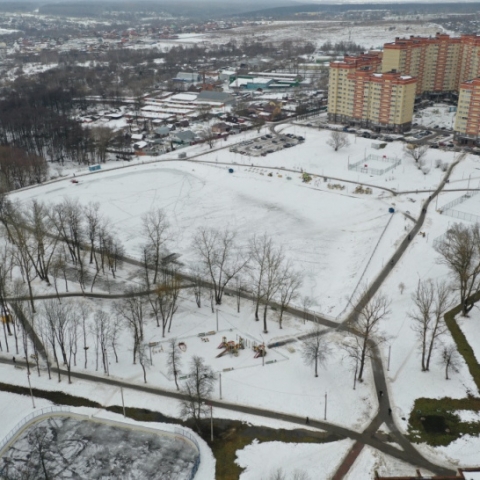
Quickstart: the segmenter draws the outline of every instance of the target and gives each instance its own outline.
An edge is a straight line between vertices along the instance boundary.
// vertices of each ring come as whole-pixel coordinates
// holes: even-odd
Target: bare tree
[[[294,270],[289,262],[284,268],[282,273],[278,295],[278,302],[280,306],[279,317],[279,326],[281,330],[283,327],[283,317],[284,313],[289,306],[291,302],[297,299],[299,294],[299,290],[303,282],[300,273]]]
[[[181,411],[182,416],[188,418],[192,418],[199,433],[201,432],[201,427],[200,422],[202,417],[207,413],[209,409],[205,402],[208,401],[214,388],[216,377],[211,367],[205,364],[204,358],[193,356],[190,365],[189,376],[182,389],[186,398],[180,402],[182,406]]]
[[[71,362],[73,353],[75,349],[74,343],[77,341],[77,332],[79,320],[74,306],[69,302],[59,303],[55,300],[46,300],[42,307],[42,315],[44,320],[43,327],[47,329],[48,333],[47,337],[49,341],[58,369],[60,368],[57,348],[59,348],[64,364],[67,368],[68,380],[71,384]],[[59,381],[62,380],[58,371]]]
[[[107,151],[111,143],[115,136],[115,132],[111,128],[103,126],[92,128],[91,133],[95,143],[96,151],[98,158],[100,162],[105,163],[106,159]]]
[[[358,358],[358,380],[362,382],[366,358],[370,356],[373,341],[373,337],[377,336],[379,328],[379,323],[388,316],[390,312],[389,308],[390,302],[386,296],[382,294],[378,294],[373,297],[368,296],[367,291],[363,289],[358,298],[362,300],[355,309],[353,315],[352,330],[355,335],[353,344],[348,344],[345,347],[351,358]]]
[[[480,290],[480,228],[478,223],[476,224],[467,226],[459,223],[456,223],[449,228],[441,240],[434,247],[441,256],[439,263],[446,265],[453,274],[455,278],[454,289],[459,291],[463,317],[467,316],[468,312],[473,308],[474,302],[473,298]]]
[[[428,151],[429,147],[428,145],[417,145],[409,144],[404,147],[404,152],[406,156],[412,158],[418,164]]]
[[[88,320],[91,312],[90,307],[85,303],[80,301],[78,308],[81,320],[80,321],[81,328],[83,341],[84,359],[84,368],[87,369],[88,355],[88,351],[89,347],[87,344],[87,334],[89,327]]]
[[[253,287],[253,295],[255,303],[255,320],[259,322],[259,309],[260,303],[264,295],[264,278],[266,274],[268,257],[273,249],[273,240],[265,234],[261,236],[254,235],[249,242],[249,253],[251,261],[251,267],[249,271]]]
[[[90,202],[85,209],[86,231],[86,235],[88,239],[89,243],[90,251],[90,256],[89,263],[92,264],[95,260],[95,264],[98,272],[98,263],[96,253],[96,242],[99,230],[101,228],[102,218],[99,210],[100,204],[97,202]]]
[[[112,317],[106,312],[100,309],[95,312],[94,318],[94,322],[96,327],[96,332],[98,332],[98,342],[101,354],[102,362],[105,374],[109,375],[109,368],[108,355],[111,345],[111,339]]]
[[[202,134],[202,138],[208,145],[210,149],[212,149],[214,145],[216,140],[218,139],[218,135],[213,131],[212,126],[208,125],[208,126],[204,127]]]
[[[193,282],[193,290],[196,304],[199,309],[202,305],[202,301],[204,286],[204,282],[200,268],[197,266],[193,268],[192,276]]]
[[[165,337],[165,333],[168,325],[168,333],[170,331],[173,318],[178,308],[178,300],[181,284],[181,280],[180,276],[174,273],[173,275],[164,275],[164,282],[156,286],[156,302],[162,323],[162,337]]]
[[[125,298],[120,302],[115,304],[115,310],[118,315],[123,318],[127,326],[131,331],[133,335],[133,363],[136,364],[138,350],[144,339],[144,308],[145,300],[141,297],[134,294],[138,293],[138,290],[133,289],[127,292],[135,296]]]
[[[340,150],[341,149],[350,145],[350,142],[346,133],[337,131],[331,131],[329,138],[326,143],[336,151]]]
[[[138,359],[141,366],[143,372],[144,382],[145,383],[147,383],[146,370],[148,364],[148,360],[147,349],[146,345],[143,342],[139,344],[138,349]]]
[[[212,284],[214,292],[214,298],[217,305],[221,304],[225,288],[229,283],[245,266],[248,262],[248,255],[241,251],[236,242],[236,234],[227,228],[222,231],[204,228],[200,228],[197,232],[194,238],[192,247],[200,261],[201,265],[209,278]]]
[[[266,269],[264,279],[263,295],[262,300],[264,303],[263,317],[264,329],[263,328],[264,333],[268,333],[267,322],[267,312],[269,304],[278,291],[281,285],[285,258],[283,250],[281,247],[277,247],[268,252],[266,263]]]
[[[324,366],[328,357],[330,350],[323,334],[322,328],[316,323],[313,328],[306,334],[303,340],[304,342],[302,346],[302,354],[304,361],[307,365],[313,365],[314,369],[315,377],[318,377],[318,366],[319,364]]]
[[[144,250],[146,253],[146,259],[147,265],[152,266],[154,271],[152,282],[152,284],[156,284],[161,263],[161,253],[169,239],[169,235],[170,225],[163,210],[157,208],[149,211],[142,218],[142,233],[146,240]],[[147,286],[150,285],[148,270],[146,274]]]
[[[178,391],[180,389],[178,383],[178,377],[181,373],[182,363],[181,352],[178,347],[176,338],[173,338],[168,341],[167,363],[168,371],[169,375],[173,376]]]
[[[254,289],[254,298],[256,303],[255,312],[255,320],[259,320],[258,314],[260,302],[263,302],[264,306],[263,318],[264,322],[264,332],[267,333],[267,312],[269,303],[279,290],[282,284],[285,271],[284,267],[285,261],[285,256],[282,248],[275,246],[271,238],[265,234],[259,237],[255,236],[251,239],[249,246],[250,257],[252,261],[251,276]]]
[[[460,356],[458,352],[455,344],[451,344],[447,346],[443,346],[439,363],[444,366],[445,370],[445,379],[449,381],[449,371],[451,370],[458,374],[460,363]]]
[[[444,320],[444,315],[453,305],[451,298],[451,291],[448,285],[443,281],[434,282],[430,280],[419,281],[416,291],[412,294],[412,298],[415,308],[409,315],[414,322],[412,327],[420,341],[422,371],[428,371],[432,354],[437,345],[439,338],[448,330]]]

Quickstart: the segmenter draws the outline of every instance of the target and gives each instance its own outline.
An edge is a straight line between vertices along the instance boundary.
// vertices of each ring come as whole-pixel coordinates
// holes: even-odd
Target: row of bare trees
[[[283,248],[275,244],[271,237],[265,234],[259,236],[255,235],[249,240],[248,245],[243,247],[238,244],[235,232],[227,228],[223,230],[200,228],[193,239],[192,248],[196,255],[198,261],[197,278],[195,294],[198,306],[200,306],[200,295],[199,290],[202,280],[209,281],[213,294],[213,299],[216,305],[221,305],[224,294],[229,285],[236,282],[238,291],[243,283],[245,290],[250,291],[255,303],[255,320],[260,321],[260,309],[263,308],[263,332],[268,333],[267,317],[270,304],[275,301],[279,308],[279,325],[281,329],[284,313],[292,301],[298,298],[300,288],[302,284],[302,278],[299,272],[294,269],[292,262],[287,259]]]
[[[66,291],[68,291],[68,269],[71,268],[82,290],[86,288],[89,275],[86,268],[90,265],[94,267],[94,273],[91,277],[91,291],[99,275],[112,275],[115,279],[115,273],[123,253],[123,247],[113,231],[108,219],[102,216],[97,203],[91,203],[84,207],[73,199],[67,199],[57,204],[47,204],[35,199],[28,203],[12,202],[3,195],[0,199],[0,221],[4,228],[10,245],[10,254],[19,268],[23,279],[28,287],[32,308],[35,312],[32,283],[37,278],[50,286],[52,278],[55,289],[58,295],[58,279],[64,277]]]

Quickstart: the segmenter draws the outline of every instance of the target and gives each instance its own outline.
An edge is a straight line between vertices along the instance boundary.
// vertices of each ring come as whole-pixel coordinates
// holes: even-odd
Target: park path
[[[440,467],[425,459],[402,434],[389,414],[390,405],[385,374],[378,346],[372,342],[371,346],[373,353],[372,363],[374,380],[376,389],[384,392],[378,413],[364,432],[360,433],[327,422],[311,421],[310,425],[356,441],[337,471],[334,478],[342,478],[347,473],[362,450],[359,446],[367,444],[381,451],[415,466],[424,468],[440,475],[453,474],[451,470]],[[289,308],[289,313],[295,316],[308,319],[332,328],[343,330],[354,322],[356,313],[363,308],[369,299],[373,297],[388,276],[392,268],[389,261],[345,321],[340,324],[312,313],[305,313],[303,309]],[[79,372],[71,372],[71,376],[77,378],[118,387],[128,388],[182,400],[183,396],[179,393],[120,381]],[[303,425],[305,419],[294,415],[288,415],[269,410],[217,401],[212,401],[213,406],[268,418],[273,418]],[[419,232],[425,220],[427,209],[433,199],[444,187],[453,169],[466,154],[462,155],[450,167],[440,185],[424,203],[421,213],[410,233],[411,239]],[[400,450],[377,439],[374,434],[382,423],[387,423],[396,441],[404,450]],[[408,248],[410,242],[406,236],[390,260],[394,266]],[[24,318],[25,325],[35,343],[42,347],[37,350],[46,357],[45,349]],[[133,265],[143,266],[141,262],[124,256],[122,260]],[[249,292],[241,292],[241,297],[250,298]],[[191,281],[191,277],[183,274],[183,279]],[[8,360],[1,359],[0,363],[9,363]],[[390,192],[396,195],[400,192]],[[207,287],[208,282],[204,282]]]
[[[411,464],[418,462],[420,454],[399,430],[391,414],[392,410],[389,398],[388,387],[380,350],[374,341],[370,339],[370,346],[373,352],[372,363],[374,380],[379,402],[379,409],[377,414],[363,433],[374,435],[382,423],[386,424],[395,440],[409,456]],[[391,258],[384,267],[347,318],[342,324],[345,326],[354,324],[357,314],[378,291],[400,258],[405,253],[413,238],[417,235],[424,223],[429,205],[445,186],[455,166],[464,158],[465,154],[461,154],[449,168],[440,184],[434,192],[423,204],[421,213],[409,234],[403,240]],[[349,451],[333,476],[333,480],[342,480],[362,451],[357,441]]]

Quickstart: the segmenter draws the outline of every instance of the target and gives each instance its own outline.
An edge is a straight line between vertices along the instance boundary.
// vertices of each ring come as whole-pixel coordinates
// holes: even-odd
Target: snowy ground
[[[348,473],[345,477],[345,480],[370,480],[375,477],[375,472],[382,476],[410,476],[415,474],[415,469],[414,467],[380,452],[366,445]],[[422,475],[427,475],[430,473],[422,469]]]
[[[240,476],[240,480],[253,480],[266,479],[280,469],[289,479],[295,472],[307,474],[311,480],[326,480],[332,477],[346,454],[353,444],[353,440],[344,440],[336,442],[323,444],[289,444],[278,442],[253,443],[238,451],[236,463],[246,470]]]
[[[435,104],[432,106],[426,108],[415,114],[413,122],[415,122],[425,127],[433,127],[449,129],[453,128],[456,113],[453,109],[451,105],[439,104]]]
[[[372,141],[350,135],[351,145],[337,153],[325,145],[330,133],[300,126],[282,126],[283,132],[305,136],[305,143],[255,160],[255,166],[248,158],[225,150],[205,154],[199,159],[211,161],[213,165],[179,161],[136,166],[82,177],[79,185],[73,185],[67,180],[12,194],[23,201],[33,198],[57,202],[70,195],[83,201],[99,201],[103,212],[111,218],[130,255],[139,257],[139,216],[152,206],[161,206],[166,210],[177,234],[178,244],[172,248],[187,265],[193,260],[189,248],[192,231],[200,225],[236,227],[243,245],[251,233],[267,231],[285,247],[290,257],[305,274],[304,293],[316,299],[315,310],[334,316],[341,314],[358,283],[372,281],[413,223],[401,213],[416,216],[429,193],[421,191],[436,188],[444,173],[433,167],[437,158],[452,163],[455,153],[430,150],[426,157],[433,169],[426,175],[419,171],[412,160],[404,157],[402,142],[391,142],[381,151],[371,148]],[[352,373],[342,354],[343,337],[335,333],[329,334],[332,352],[326,369],[321,369],[319,379],[314,379],[311,369],[303,365],[298,342],[269,352],[265,360],[278,360],[263,367],[253,359],[251,349],[242,350],[238,357],[216,357],[222,336],[235,340],[239,335],[252,341],[266,342],[295,337],[306,330],[300,321],[289,320],[281,332],[271,313],[269,334],[265,335],[244,301],[240,315],[236,314],[233,299],[226,299],[219,316],[219,332],[203,343],[197,334],[216,329],[216,318],[206,306],[199,311],[191,299],[184,298],[171,332],[188,345],[184,357],[186,365],[193,354],[201,354],[215,370],[222,372],[223,399],[229,401],[318,418],[322,417],[325,390],[328,394],[328,421],[360,430],[375,413],[377,406],[369,371],[365,383],[352,390]],[[418,235],[381,289],[392,299],[391,316],[380,325],[387,340],[382,346],[385,366],[391,353],[388,375],[390,394],[397,423],[406,431],[408,416],[416,398],[466,397],[467,391],[478,392],[465,364],[447,383],[435,356],[429,373],[421,373],[417,342],[408,314],[411,309],[410,297],[419,279],[447,278],[448,271],[439,264],[432,243],[456,220],[435,212],[462,192],[444,192],[429,213],[422,229],[426,236]],[[418,446],[435,461],[447,465],[473,463],[472,452],[480,449],[479,439],[469,439],[469,448],[462,448],[463,439],[441,449]],[[383,177],[348,170],[348,164],[370,154],[378,154],[402,158],[402,164]],[[111,376],[142,383],[141,367],[131,365],[131,339],[126,334],[121,338],[122,352],[118,366],[110,359]],[[102,386],[95,388],[87,383],[75,380],[73,385],[62,384],[62,389],[109,404],[119,404],[119,391]],[[466,188],[469,182],[480,180],[478,157],[468,156],[454,169],[448,188]],[[154,347],[153,365],[147,372],[149,384],[174,389],[174,384],[165,373],[165,353]],[[176,402],[146,395],[131,394],[128,402],[138,407],[155,401],[166,414],[178,415],[179,409]],[[26,379],[10,367],[0,366],[1,377],[13,383],[26,384]],[[58,384],[43,377],[31,380],[40,388],[57,389]],[[147,328],[148,341],[162,341],[152,319]],[[374,184],[372,195],[353,194],[357,184]],[[301,183],[301,168],[330,180],[314,177],[310,184]],[[414,193],[393,197],[379,187],[410,190]],[[298,173],[285,173],[281,167],[295,169]],[[348,179],[356,183],[348,184],[331,177]],[[94,370],[92,350],[88,369]],[[227,174],[227,166],[233,166],[235,174]],[[387,212],[392,205],[397,210],[393,216]],[[327,188],[335,185],[344,186],[344,190]],[[399,283],[405,284],[405,292],[400,292]],[[442,341],[452,341],[447,334]]]
[[[232,38],[241,41],[242,37],[253,38],[257,41],[280,42],[288,40],[293,41],[303,41],[307,39],[320,48],[323,43],[329,41],[333,43],[343,41],[352,41],[361,45],[366,49],[383,47],[384,43],[393,41],[395,37],[407,37],[411,35],[434,36],[436,32],[445,30],[440,26],[430,23],[396,22],[390,21],[378,21],[373,24],[366,22],[359,24],[352,22],[330,21],[304,21],[300,22],[290,21],[271,21],[237,28],[229,30],[213,32],[204,36],[207,42],[226,43]]]
[[[11,195],[24,201],[34,198],[57,202],[70,195],[82,201],[99,201],[103,213],[111,218],[131,256],[140,256],[140,240],[138,236],[141,215],[151,207],[160,206],[167,212],[176,232],[177,243],[170,249],[182,255],[182,261],[190,266],[193,259],[189,252],[192,235],[199,226],[223,227],[227,225],[237,230],[241,243],[245,244],[250,235],[267,231],[278,242],[288,247],[288,255],[305,274],[304,294],[313,297],[317,304],[315,308],[325,314],[336,316],[345,310],[348,298],[360,281],[371,280],[393,252],[395,246],[412,222],[405,217],[395,215],[371,260],[376,245],[391,216],[387,209],[393,205],[397,211],[415,215],[420,212],[421,200],[428,194],[392,197],[388,193],[374,187],[372,195],[353,194],[358,184],[370,184],[393,189],[419,191],[436,188],[443,175],[440,169],[434,168],[435,160],[453,161],[453,153],[429,150],[425,160],[433,167],[426,176],[405,156],[401,142],[393,142],[380,151],[372,148],[372,141],[350,135],[351,145],[337,153],[325,144],[331,133],[298,126],[284,126],[282,132],[306,136],[305,143],[253,160],[248,157],[225,150],[210,153],[207,148],[198,160],[214,162],[214,165],[180,162],[157,163],[84,176],[76,186],[65,180]],[[348,170],[348,164],[356,162],[371,154],[403,159],[400,166],[382,176]],[[337,177],[356,182],[351,184],[314,177],[310,184],[301,183],[301,169],[326,178]],[[216,162],[236,163],[234,175],[228,175],[226,167]],[[299,174],[282,172],[282,167],[296,170]],[[191,154],[203,151],[192,147]],[[263,166],[276,168],[267,171]],[[343,190],[328,187],[342,186]],[[349,266],[339,270],[338,265]]]

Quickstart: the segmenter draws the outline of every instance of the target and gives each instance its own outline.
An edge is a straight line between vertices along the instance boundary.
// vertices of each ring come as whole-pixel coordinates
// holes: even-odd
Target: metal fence
[[[475,190],[473,191],[469,191],[463,195],[456,199],[446,204],[442,207],[441,206],[440,211],[445,212],[443,211],[449,210],[458,205],[465,202],[474,196],[479,194],[480,190]]]
[[[200,447],[196,438],[191,432],[182,428],[178,427],[174,427],[174,434],[182,436],[190,440],[195,446],[198,452],[198,454],[195,459],[194,464],[192,470],[190,474],[189,480],[193,480],[197,472],[201,462]]]
[[[46,414],[53,413],[65,412],[70,413],[70,408],[66,407],[50,406],[32,412],[21,420],[7,435],[7,436],[0,441],[0,452],[2,452],[5,447],[25,425],[33,419],[41,416]]]
[[[392,170],[401,164],[402,160],[398,158],[390,158],[385,156],[381,156],[370,154],[365,158],[357,162],[348,165],[348,169],[356,171],[363,173],[367,173],[377,175],[382,175]],[[375,161],[382,162],[390,164],[389,166],[383,169],[379,169],[368,167],[367,161]]]
[[[464,194],[458,198],[446,204],[439,209],[441,213],[454,218],[473,222],[475,223],[480,222],[480,217],[479,215],[467,213],[456,210],[452,208],[467,201],[480,193],[480,190],[475,190],[473,191],[469,191]]]
[[[466,213],[456,210],[448,209],[450,210],[443,211],[443,214],[447,215],[451,217],[476,223],[480,223],[480,216],[478,215]]]

